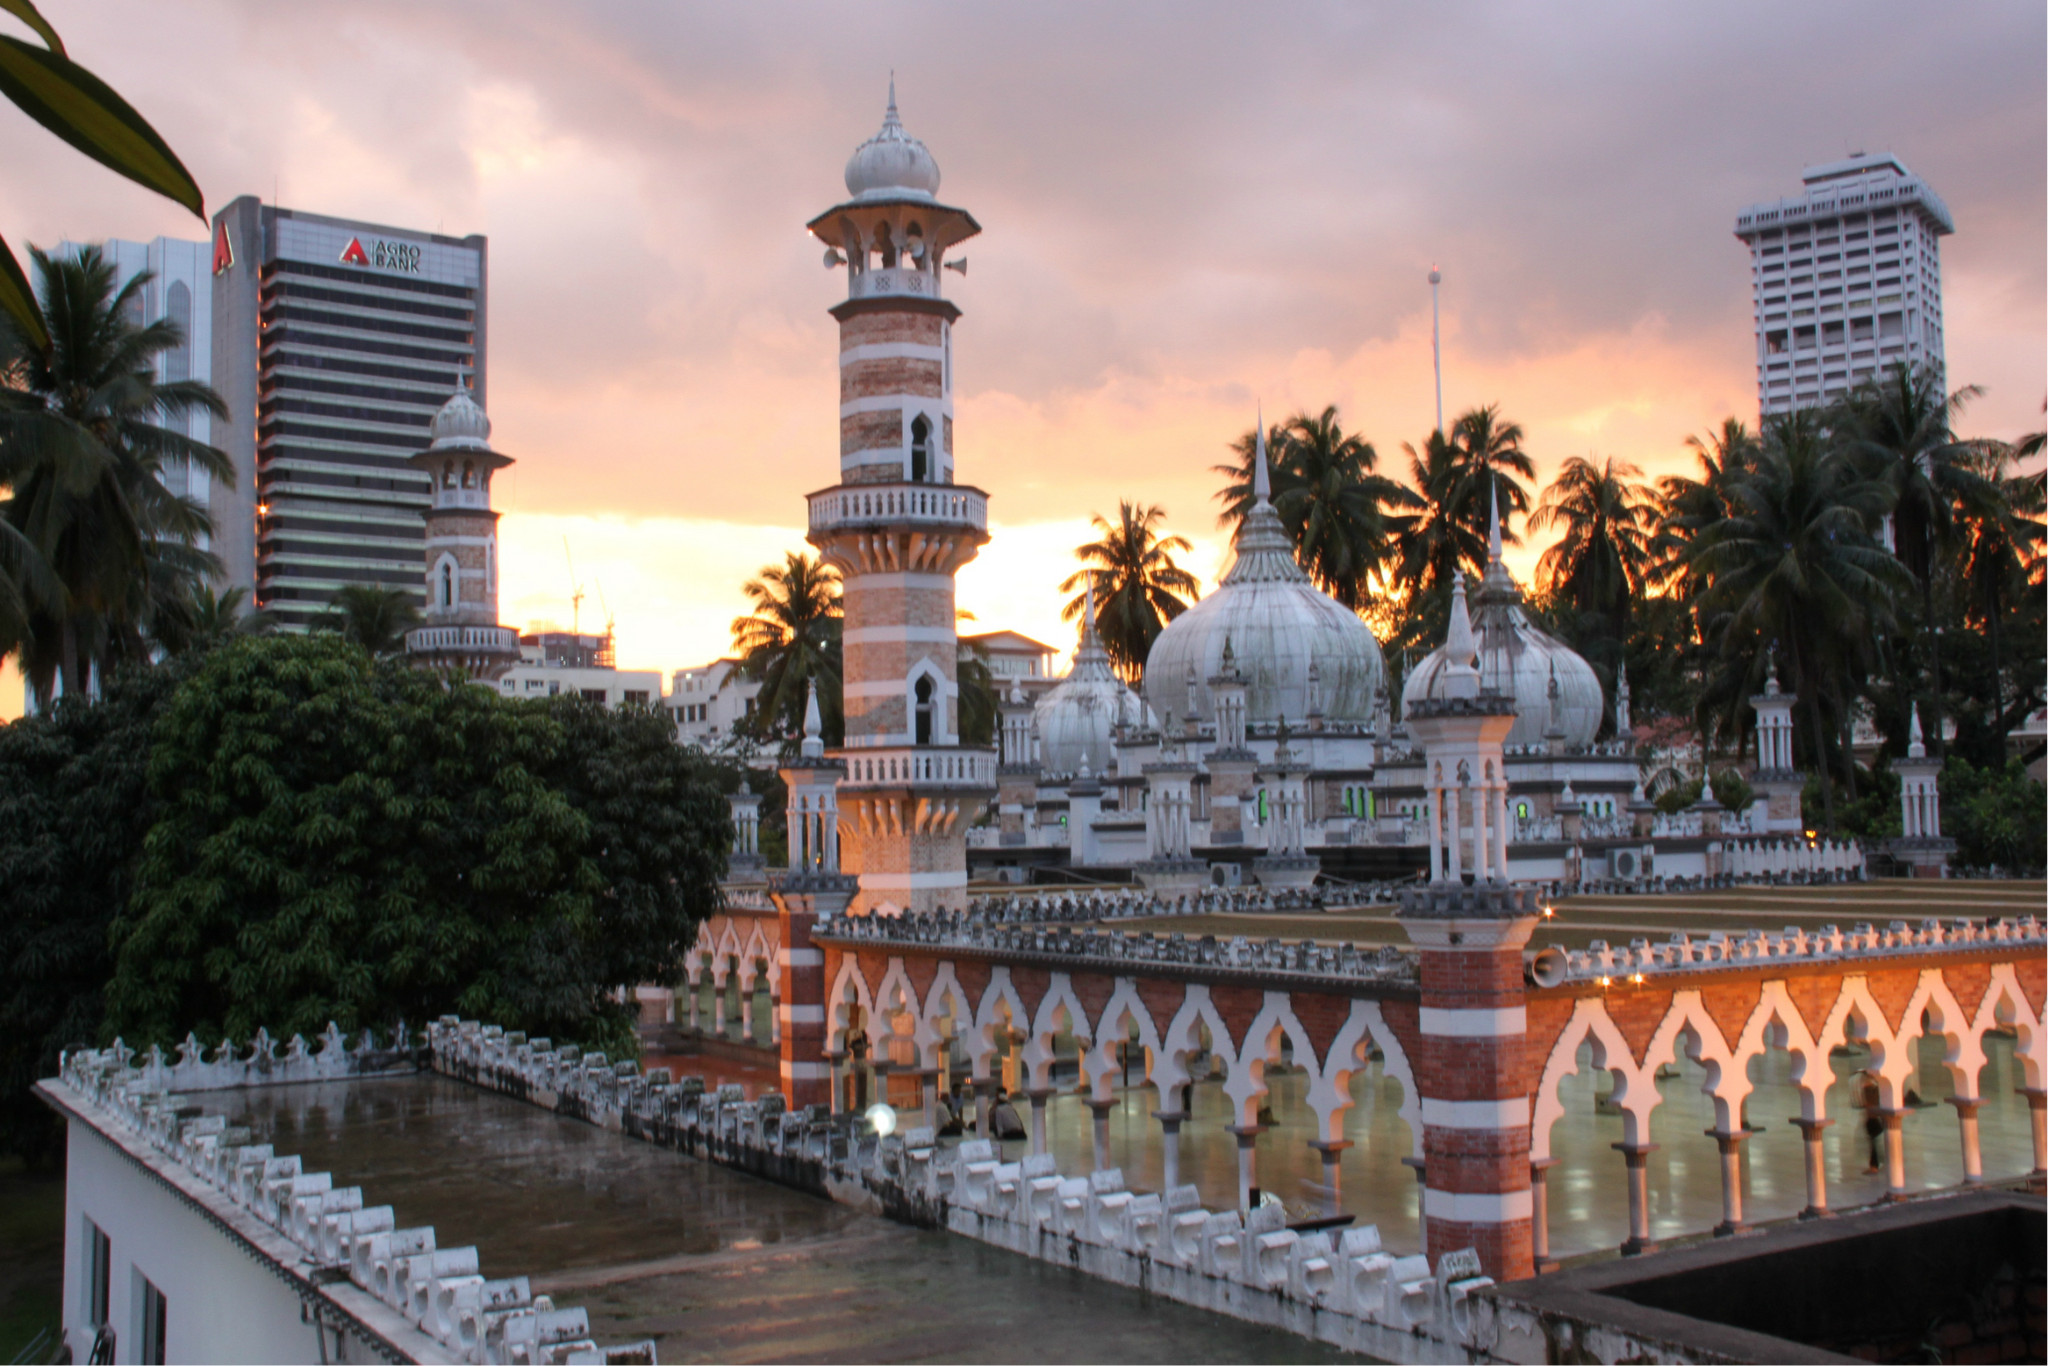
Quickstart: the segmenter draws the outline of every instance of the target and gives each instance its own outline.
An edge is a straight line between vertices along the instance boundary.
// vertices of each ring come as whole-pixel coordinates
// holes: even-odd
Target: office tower
[[[486,401],[486,238],[455,238],[278,208],[244,195],[215,215],[213,244],[213,381],[231,410],[215,440],[236,462],[240,508],[232,517],[217,516],[223,552],[251,561],[257,600],[289,628],[304,628],[348,584],[371,584],[425,597],[421,569],[430,484],[407,460],[428,446],[432,419],[465,378],[478,403]]]
[[[1801,195],[1743,209],[1734,232],[1751,250],[1760,413],[1767,414],[1821,406],[1897,364],[1930,367],[1938,376],[1944,372],[1939,238],[1955,230],[1944,202],[1895,156],[1861,154],[1805,170]]]

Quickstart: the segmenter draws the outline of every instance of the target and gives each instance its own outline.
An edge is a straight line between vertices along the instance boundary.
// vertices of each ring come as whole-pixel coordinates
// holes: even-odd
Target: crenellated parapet
[[[2006,921],[1922,919],[1917,926],[1896,919],[1882,930],[1865,921],[1844,932],[1832,924],[1813,932],[1788,926],[1781,935],[1758,929],[1736,934],[1714,930],[1697,936],[1675,931],[1664,944],[1638,938],[1622,949],[1596,939],[1585,950],[1548,949],[1546,984],[1605,983],[1615,979],[1790,966],[1795,963],[1827,964],[1849,970],[1860,961],[1879,966],[1899,959],[2048,947],[2048,928],[2035,916]]]
[[[528,1277],[485,1278],[476,1246],[440,1248],[432,1226],[401,1227],[393,1207],[371,1205],[360,1187],[337,1188],[330,1173],[306,1171],[300,1157],[278,1154],[251,1131],[193,1107],[181,1093],[297,1081],[329,1081],[415,1071],[418,1052],[401,1032],[380,1049],[368,1033],[351,1049],[332,1025],[316,1053],[295,1036],[281,1051],[262,1033],[246,1053],[226,1044],[211,1057],[191,1039],[173,1063],[155,1049],[139,1056],[123,1045],[64,1053],[58,1078],[41,1084],[42,1095],[74,1123],[83,1124],[147,1170],[296,1290],[319,1324],[349,1339],[345,1360],[358,1348],[389,1360],[446,1360],[481,1363],[653,1362],[653,1341],[602,1348],[591,1338],[587,1313],[533,1293]]]

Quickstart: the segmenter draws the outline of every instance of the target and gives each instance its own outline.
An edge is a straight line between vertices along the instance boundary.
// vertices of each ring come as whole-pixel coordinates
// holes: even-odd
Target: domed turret
[[[940,185],[940,173],[935,160],[922,142],[906,133],[899,119],[892,76],[884,122],[879,132],[855,150],[845,169],[845,184],[855,202],[909,197],[933,200]]]
[[[1518,715],[1504,743],[1510,747],[1543,743],[1547,733],[1560,734],[1566,747],[1579,748],[1592,742],[1603,719],[1604,697],[1598,677],[1584,658],[1528,620],[1522,593],[1502,562],[1500,527],[1497,515],[1490,538],[1488,565],[1470,613],[1470,635],[1476,637],[1476,660],[1480,690],[1513,698]],[[1443,694],[1446,672],[1453,667],[1448,641],[1417,664],[1403,685],[1403,714],[1417,702]]]
[[[1088,593],[1083,626],[1073,668],[1063,680],[1036,703],[1032,720],[1039,737],[1040,766],[1046,774],[1058,776],[1105,771],[1111,766],[1114,729],[1130,718],[1137,705],[1129,689],[1116,677],[1098,635],[1092,584]]]
[[[1356,614],[1316,588],[1294,558],[1290,541],[1271,503],[1262,418],[1254,466],[1254,502],[1237,535],[1237,557],[1216,591],[1181,614],[1155,640],[1147,659],[1145,693],[1155,713],[1186,713],[1192,701],[1204,718],[1214,715],[1205,680],[1220,673],[1227,642],[1247,685],[1247,719],[1253,723],[1273,723],[1283,716],[1299,719],[1319,711],[1325,723],[1365,723],[1370,720],[1374,690],[1385,683],[1380,645]]]
[[[457,391],[444,404],[432,420],[430,431],[430,451],[462,450],[487,450],[491,431],[491,423],[484,411],[474,400],[464,378],[459,381]]]

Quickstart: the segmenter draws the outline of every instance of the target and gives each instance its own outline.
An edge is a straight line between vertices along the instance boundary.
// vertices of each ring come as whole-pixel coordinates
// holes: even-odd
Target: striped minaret
[[[1523,950],[1539,918],[1533,891],[1507,883],[1502,839],[1503,745],[1516,717],[1513,699],[1483,690],[1475,663],[1476,647],[1460,575],[1455,585],[1445,662],[1428,695],[1409,702],[1406,723],[1424,757],[1431,788],[1432,881],[1403,891],[1398,917],[1420,956],[1419,1045],[1412,1060],[1423,1121],[1423,1204],[1426,1250],[1433,1259],[1464,1247],[1478,1250],[1485,1273],[1502,1282],[1534,1275],[1530,1089],[1527,1073]],[[1459,856],[1461,828],[1472,832],[1471,882]]]
[[[882,131],[856,150],[845,171],[849,198],[807,225],[827,245],[826,263],[848,270],[848,297],[831,311],[841,328],[840,482],[809,497],[809,540],[842,575],[844,588],[843,666],[846,774],[839,789],[843,867],[860,878],[855,914],[965,907],[965,831],[995,793],[996,752],[960,746],[954,575],[987,542],[987,497],[981,490],[955,483],[951,335],[960,310],[941,296],[946,251],[980,231],[971,214],[937,202],[938,168],[923,144],[905,133],[896,112],[893,83]]]

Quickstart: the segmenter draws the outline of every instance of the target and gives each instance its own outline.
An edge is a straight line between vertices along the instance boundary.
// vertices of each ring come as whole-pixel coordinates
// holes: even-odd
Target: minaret
[[[1916,701],[1911,708],[1907,755],[1893,761],[1892,768],[1901,780],[1902,835],[1889,841],[1889,848],[1895,859],[1911,868],[1911,876],[1937,878],[1947,876],[1947,860],[1956,848],[1956,840],[1941,834],[1938,779],[1944,762],[1928,755]]]
[[[491,423],[461,379],[457,389],[432,420],[429,447],[408,460],[432,481],[431,502],[425,513],[425,625],[407,634],[407,658],[423,666],[461,668],[477,680],[494,680],[519,660],[517,633],[498,623],[497,517],[490,504],[491,475],[514,462],[489,447]]]
[[[996,791],[996,754],[959,746],[954,575],[987,542],[987,494],[955,482],[950,332],[961,311],[941,296],[946,252],[981,230],[969,213],[938,203],[939,169],[924,144],[906,134],[897,114],[893,83],[882,129],[855,151],[845,170],[849,198],[806,225],[826,245],[826,265],[848,270],[848,297],[830,311],[840,325],[840,482],[809,497],[809,540],[843,576],[845,776],[840,785],[843,866],[861,880],[853,913],[965,909],[965,831]]]
[[[1792,711],[1797,697],[1782,693],[1774,662],[1770,663],[1765,692],[1749,699],[1756,716],[1757,767],[1750,781],[1758,803],[1764,807],[1763,830],[1772,833],[1797,833],[1803,829],[1801,798],[1806,776],[1794,767]],[[1756,819],[1752,816],[1752,830],[1756,829]]]

